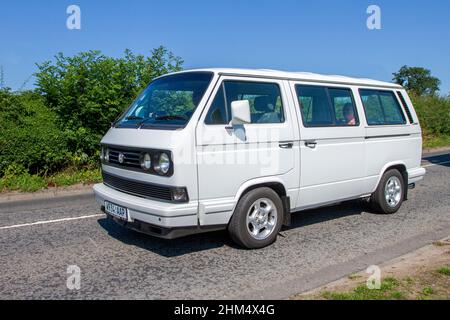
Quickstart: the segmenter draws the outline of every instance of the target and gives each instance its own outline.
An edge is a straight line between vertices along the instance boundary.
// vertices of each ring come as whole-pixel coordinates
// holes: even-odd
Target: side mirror
[[[233,101],[231,104],[231,114],[232,116],[231,125],[241,125],[247,123],[251,123],[250,109],[250,105],[248,100],[236,100],[238,101]]]

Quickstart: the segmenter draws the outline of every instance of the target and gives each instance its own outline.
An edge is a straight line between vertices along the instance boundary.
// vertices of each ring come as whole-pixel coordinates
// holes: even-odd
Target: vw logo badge
[[[119,153],[118,158],[119,163],[122,164],[124,161],[124,154],[123,153]]]

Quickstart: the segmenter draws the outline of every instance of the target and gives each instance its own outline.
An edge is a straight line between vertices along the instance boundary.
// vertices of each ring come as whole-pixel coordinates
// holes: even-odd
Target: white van
[[[405,89],[395,84],[366,79],[264,70],[220,69],[199,69],[169,74],[155,79],[114,123],[102,140],[101,154],[103,182],[94,186],[96,199],[109,217],[126,227],[158,237],[173,238],[202,231],[227,229],[234,241],[246,248],[261,248],[274,242],[282,226],[290,224],[291,213],[354,199],[366,199],[377,212],[395,213],[407,197],[408,190],[426,174],[421,165],[422,139],[419,121]]]

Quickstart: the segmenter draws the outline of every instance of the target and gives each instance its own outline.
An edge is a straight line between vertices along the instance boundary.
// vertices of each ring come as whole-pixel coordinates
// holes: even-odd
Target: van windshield
[[[213,76],[212,72],[189,72],[161,77],[150,83],[150,84],[131,105],[123,115],[115,122],[114,126],[120,128],[178,128],[183,127],[187,124],[209,85]]]

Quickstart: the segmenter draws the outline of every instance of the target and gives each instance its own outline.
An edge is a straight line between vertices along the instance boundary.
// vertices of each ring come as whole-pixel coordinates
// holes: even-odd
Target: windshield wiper
[[[188,117],[180,115],[166,115],[162,116],[159,116],[155,118],[156,121],[161,120],[188,120]]]
[[[145,119],[143,117],[135,116],[128,116],[130,117],[126,117],[125,120],[141,120]]]

